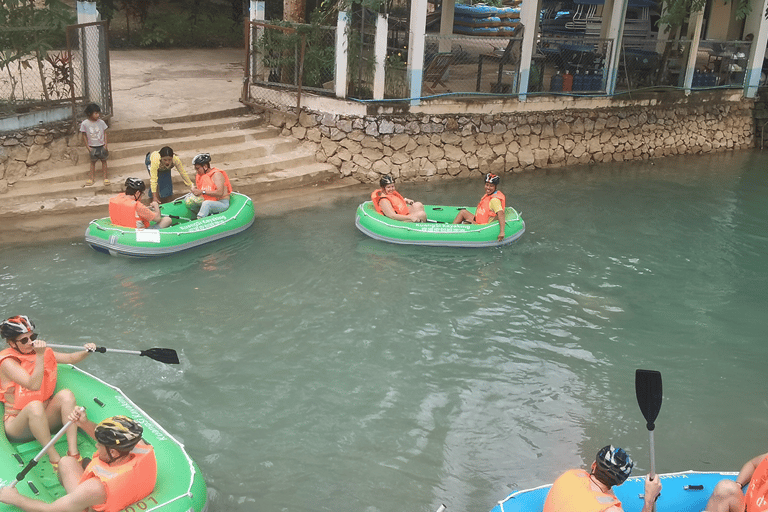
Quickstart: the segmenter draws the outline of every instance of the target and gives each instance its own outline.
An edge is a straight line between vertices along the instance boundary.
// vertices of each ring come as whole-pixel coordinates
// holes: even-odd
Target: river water
[[[422,248],[391,245],[369,239],[353,228],[354,208],[370,191],[328,199],[329,207],[272,217],[257,210],[257,223],[245,234],[210,247],[151,261],[114,258],[94,252],[80,241],[0,249],[0,313],[31,315],[45,340],[69,345],[89,342],[120,349],[176,348],[183,364],[173,367],[144,358],[115,354],[94,354],[80,366],[117,386],[184,443],[209,483],[210,511],[432,512],[443,502],[450,511],[485,512],[512,490],[551,482],[566,468],[589,464],[598,448],[610,442],[625,447],[636,462],[635,475],[649,471],[649,437],[633,391],[635,368],[659,369],[664,381],[664,400],[655,431],[657,471],[737,470],[746,459],[764,452],[768,402],[757,390],[765,388],[768,227],[768,157],[754,150],[732,153],[537,172],[504,177],[500,187],[527,222],[527,232],[515,244],[495,249]],[[482,193],[482,182],[475,180],[401,185],[400,191],[425,203],[474,204]]]

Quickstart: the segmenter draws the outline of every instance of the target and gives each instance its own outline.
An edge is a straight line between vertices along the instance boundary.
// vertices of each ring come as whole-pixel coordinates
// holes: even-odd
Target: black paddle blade
[[[636,369],[635,384],[637,400],[642,413],[647,422],[647,430],[652,431],[655,427],[654,423],[659,413],[662,403],[662,381],[660,371]]]
[[[180,364],[180,362],[176,351],[172,349],[162,348],[153,348],[146,350],[142,350],[140,354],[142,356],[146,356],[157,361],[168,364]]]

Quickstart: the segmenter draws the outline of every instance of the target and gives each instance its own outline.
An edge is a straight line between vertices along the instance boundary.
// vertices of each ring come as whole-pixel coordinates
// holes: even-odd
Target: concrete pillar
[[[691,44],[686,67],[686,71],[684,85],[686,95],[690,94],[697,56],[702,29],[704,12],[703,9],[697,12],[692,13],[690,18],[689,27],[693,27],[693,33],[691,37]]]
[[[453,36],[453,31],[455,8],[455,0],[443,0],[441,10],[440,36],[438,52],[445,53],[452,51],[452,43],[448,36]]]
[[[258,58],[257,52],[253,51],[257,42],[263,35],[264,29],[262,27],[251,28],[251,48],[248,50],[251,57],[250,67],[252,75],[256,80],[265,81],[267,77],[262,59]],[[249,17],[250,21],[265,21],[265,0],[251,0],[249,8]]]
[[[744,96],[748,98],[753,98],[756,96],[761,74],[763,61],[768,43],[768,20],[765,19],[764,14],[768,8],[768,0],[764,0],[752,5],[752,11],[745,21],[744,34],[752,34],[753,39],[747,63]]]
[[[374,53],[375,62],[373,90],[373,100],[380,100],[384,98],[385,86],[386,61],[387,47],[388,23],[388,15],[380,13],[377,16]]]
[[[347,94],[348,70],[348,35],[350,19],[349,13],[345,11],[339,11],[337,20],[336,41],[335,85],[335,93],[338,98],[346,98]]]
[[[420,104],[420,100],[423,80],[423,68],[425,48],[426,17],[427,11],[427,0],[412,0],[411,6],[410,21],[408,65],[407,71],[410,78],[410,85],[411,105],[415,106]]]
[[[601,32],[601,38],[613,40],[607,60],[606,79],[606,90],[609,95],[614,94],[618,71],[619,63],[619,58],[623,42],[624,22],[625,22],[628,0],[606,0],[603,12],[603,26]],[[606,18],[608,22],[606,27]]]
[[[102,80],[102,69],[100,55],[100,49],[104,44],[98,27],[85,27],[81,32],[80,48],[83,64],[83,92],[87,102],[95,102],[100,104],[103,114],[108,113],[103,110],[108,106],[104,104],[106,97],[101,88]],[[77,16],[78,24],[85,24],[100,21],[100,17],[94,1],[85,1],[79,0],[77,4]]]
[[[526,101],[531,71],[531,66],[538,30],[539,13],[541,12],[541,0],[534,1],[524,1],[521,6],[520,21],[524,26],[520,62],[520,74],[518,82],[518,97],[520,101]]]

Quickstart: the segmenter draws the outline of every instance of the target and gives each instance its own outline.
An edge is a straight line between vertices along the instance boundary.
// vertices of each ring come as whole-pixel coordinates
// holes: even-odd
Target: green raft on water
[[[157,461],[157,481],[153,492],[145,498],[125,508],[122,512],[156,511],[161,512],[204,512],[207,508],[207,490],[202,474],[180,443],[130,400],[118,389],[71,365],[59,365],[56,392],[65,387],[75,394],[78,404],[86,407],[88,418],[96,423],[108,417],[120,414],[130,417],[143,426],[143,439],[154,447]],[[37,464],[16,487],[21,494],[50,503],[66,493],[60,484],[47,456],[43,455]],[[4,462],[0,466],[0,487],[14,483],[18,474],[43,448],[36,440],[21,442],[9,442],[3,430],[0,442]],[[91,457],[96,450],[94,440],[80,430],[78,434],[79,453],[84,457]],[[64,454],[67,450],[66,435],[55,444],[59,453]],[[0,511],[19,511],[16,507],[0,503]]]
[[[518,239],[525,232],[525,224],[519,213],[513,207],[505,207],[505,238],[499,242],[499,223],[494,221],[487,224],[451,224],[460,209],[464,208],[474,214],[477,208],[451,206],[425,205],[428,222],[424,223],[405,222],[391,219],[378,213],[371,201],[366,201],[357,208],[355,223],[356,227],[365,234],[375,239],[398,244],[465,247],[490,247],[508,244]]]
[[[237,234],[249,228],[254,223],[255,213],[252,201],[248,196],[233,192],[230,197],[230,207],[224,212],[211,215],[202,219],[196,219],[195,215],[184,203],[183,198],[161,205],[162,216],[171,216],[173,223],[170,227],[161,230],[149,228],[145,229],[128,228],[112,224],[109,217],[94,220],[89,223],[85,233],[85,240],[93,249],[107,254],[146,257],[166,255],[195,247]]]

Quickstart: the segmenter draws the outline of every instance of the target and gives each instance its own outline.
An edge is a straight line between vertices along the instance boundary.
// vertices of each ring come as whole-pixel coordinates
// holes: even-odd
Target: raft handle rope
[[[421,231],[417,228],[415,228],[405,225],[403,226],[391,224],[372,215],[363,208],[363,212],[366,216],[375,221],[388,227],[393,228],[403,229],[407,231]],[[511,209],[516,214],[515,218],[505,218],[505,224],[510,221],[514,221],[521,220],[520,213],[510,207],[505,208],[505,213]],[[494,223],[490,223],[484,227],[478,228],[474,231],[482,231],[494,227]],[[428,219],[427,223],[439,223],[438,221],[429,221]],[[456,224],[456,226],[467,226],[467,224]],[[387,219],[391,221],[395,219]],[[410,225],[414,223],[406,223]],[[441,224],[449,224],[447,223],[440,223]]]

